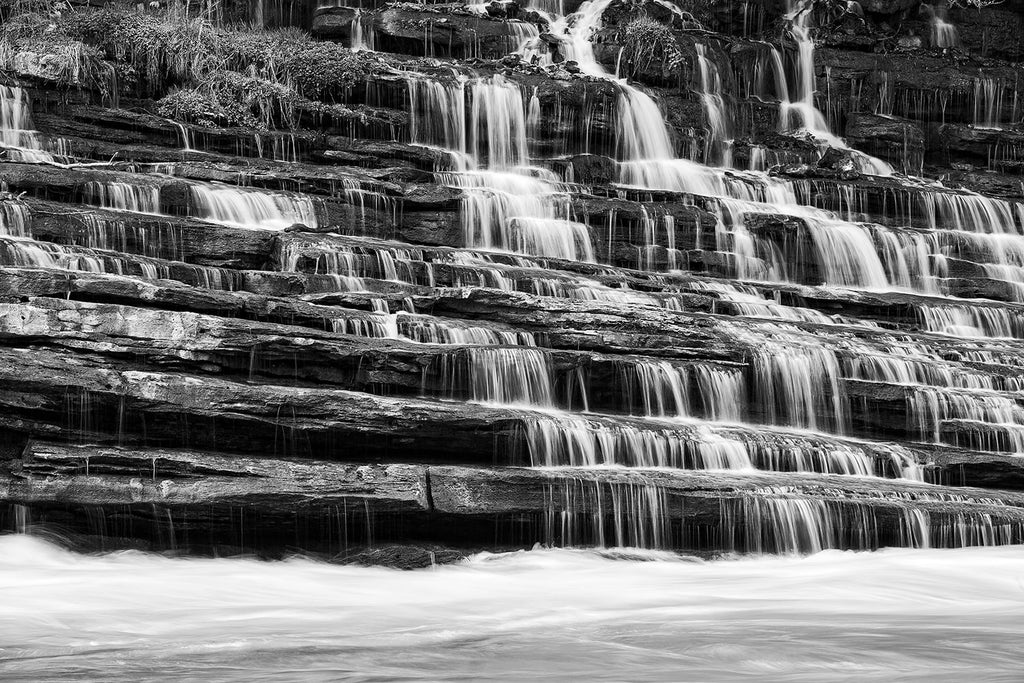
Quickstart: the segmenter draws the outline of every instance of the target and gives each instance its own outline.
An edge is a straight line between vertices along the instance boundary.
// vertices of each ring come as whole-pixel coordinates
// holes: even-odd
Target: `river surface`
[[[914,680],[1021,681],[1024,675],[1024,546],[957,550],[887,550],[873,553],[825,552],[809,557],[770,557],[703,562],[643,551],[617,560],[593,551],[551,550],[476,556],[461,564],[411,572],[380,568],[334,566],[303,559],[275,562],[235,559],[175,559],[135,552],[91,556],[74,554],[28,536],[3,536],[0,545],[0,680],[200,680],[204,681],[533,679],[668,680]]]

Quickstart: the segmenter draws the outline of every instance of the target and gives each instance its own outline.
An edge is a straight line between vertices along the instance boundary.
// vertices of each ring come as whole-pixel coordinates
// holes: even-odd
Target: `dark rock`
[[[884,15],[890,15],[899,14],[919,5],[919,0],[861,0],[861,6],[864,11],[875,14]]]
[[[920,126],[912,121],[892,116],[886,116],[860,112],[848,114],[845,134],[847,142],[858,149],[883,159],[909,172],[919,171],[922,163],[925,149],[925,135]]]
[[[572,172],[572,180],[583,184],[598,185],[604,185],[614,182],[617,178],[618,170],[616,162],[607,156],[589,155],[577,155],[568,159]]]
[[[332,562],[339,564],[367,566],[379,566],[404,570],[423,569],[440,565],[456,563],[466,559],[466,555],[459,552],[441,547],[427,548],[418,546],[398,545],[390,545],[380,548],[372,548],[343,557],[333,559]]]
[[[855,177],[859,175],[857,163],[852,154],[847,150],[830,147],[824,153],[817,163],[818,168],[836,172],[838,176],[847,179]]]
[[[324,7],[317,9],[314,14],[311,29],[313,35],[326,40],[351,41],[352,25],[359,15],[360,10],[348,7]]]

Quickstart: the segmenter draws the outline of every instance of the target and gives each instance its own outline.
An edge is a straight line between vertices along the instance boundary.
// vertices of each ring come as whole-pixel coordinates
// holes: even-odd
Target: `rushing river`
[[[174,559],[133,552],[93,556],[73,554],[27,536],[0,536],[0,678],[7,680],[135,680],[176,678],[208,681],[454,679],[740,680],[753,675],[762,680],[957,680],[1020,681],[1024,667],[1024,547],[953,550],[889,550],[873,553],[825,552],[809,557],[779,557],[698,562],[648,552],[617,560],[589,551],[539,551],[477,556],[461,564],[414,572],[328,565],[302,559],[273,563],[245,560]]]

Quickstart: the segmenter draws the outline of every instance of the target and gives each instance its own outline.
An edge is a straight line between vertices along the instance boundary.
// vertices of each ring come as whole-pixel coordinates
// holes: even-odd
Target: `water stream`
[[[651,551],[608,552],[557,550],[474,556],[464,563],[411,573],[387,569],[333,566],[300,559],[270,564],[246,560],[179,560],[131,552],[101,556],[78,556],[28,537],[0,537],[0,584],[5,596],[0,616],[0,660],[6,681],[72,678],[133,681],[168,677],[225,681],[437,679],[750,680],[1020,680],[1019,642],[1024,633],[1024,551],[1018,547],[953,550],[889,550],[872,553],[826,552],[806,558],[782,557],[703,562]]]

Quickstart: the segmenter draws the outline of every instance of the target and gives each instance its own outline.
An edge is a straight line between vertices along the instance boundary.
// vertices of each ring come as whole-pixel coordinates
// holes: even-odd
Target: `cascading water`
[[[442,356],[436,373],[440,378],[444,393],[452,396],[465,395],[469,400],[502,404],[552,407],[554,403],[549,362],[544,351],[531,348],[476,348],[470,347],[453,354]]]
[[[535,545],[605,549],[480,557],[428,573],[474,591],[473,572],[522,562],[587,563],[605,555],[653,559],[678,571],[678,551],[699,553],[725,574],[768,565],[794,572],[864,562],[859,554],[824,552],[905,547],[943,567],[980,556],[937,549],[1024,543],[1024,497],[975,487],[1013,471],[1023,451],[1024,213],[1012,182],[1000,199],[893,174],[887,164],[849,148],[828,126],[845,115],[838,104],[817,109],[811,2],[791,5],[785,17],[796,52],[745,39],[741,48],[759,53],[750,84],[724,72],[727,41],[687,28],[695,49],[690,103],[704,111],[704,153],[682,142],[649,92],[609,74],[590,42],[612,0],[585,1],[571,17],[560,2],[533,0],[547,27],[505,20],[524,63],[466,64],[448,73],[431,60],[387,62],[395,69],[352,96],[368,119],[379,115],[371,90],[393,93],[410,116],[378,139],[380,159],[357,152],[358,134],[325,133],[327,151],[314,167],[295,154],[297,136],[275,135],[274,159],[286,160],[297,181],[263,175],[264,161],[240,173],[240,182],[318,192],[324,197],[200,182],[215,164],[144,164],[145,172],[179,171],[173,182],[125,165],[52,189],[10,173],[13,191],[0,187],[0,279],[28,283],[26,294],[0,300],[4,354],[45,375],[68,355],[67,413],[21,465],[40,487],[62,485],[59,510],[21,501],[5,520],[18,534],[48,531],[35,514],[67,522],[72,497],[115,478],[117,508],[85,505],[91,539],[146,533],[148,547],[189,553],[214,518],[228,518],[211,548],[260,553],[253,534],[290,553],[319,532],[326,541],[310,552],[347,562],[395,555],[383,544],[452,534],[462,548],[526,549]],[[955,108],[984,135],[1009,133],[1017,114],[1007,81],[980,75]],[[3,145],[9,161],[51,161],[43,137],[34,132],[24,91],[4,88]],[[39,377],[9,382],[15,420],[61,410],[34,394]],[[129,553],[84,561],[174,574],[190,563]],[[752,98],[789,151],[751,139],[739,112]],[[596,86],[600,103],[548,126],[551,111],[567,111],[562,92]],[[0,539],[41,571],[60,571],[64,556]],[[295,560],[269,568],[313,581],[348,570]],[[480,24],[522,14],[514,2],[467,7]],[[372,25],[359,9],[349,27],[353,50],[373,50]],[[251,526],[246,515],[272,497],[282,470],[290,498]],[[856,167],[840,177],[806,163],[829,148]],[[875,114],[898,110],[899,86],[884,82]],[[198,506],[208,471],[226,504]],[[821,556],[718,562],[733,553]],[[102,448],[87,442],[107,420],[118,430]],[[91,204],[85,217],[57,212],[59,202]],[[243,461],[250,429],[267,452]],[[920,595],[921,571],[908,572],[905,593]],[[871,600],[888,575],[851,593]],[[18,479],[10,485],[18,496],[42,495]],[[89,376],[90,362],[106,353],[114,360]],[[684,26],[694,17],[660,0]],[[42,636],[22,646],[35,662]],[[660,610],[676,578],[650,602]],[[912,556],[886,549],[878,563]],[[190,128],[180,126],[182,145],[191,149]],[[228,155],[207,153],[232,169]]]
[[[1004,92],[1003,83],[997,79],[989,77],[978,77],[974,83],[974,125],[981,128],[996,129],[1001,129],[1004,104],[1003,100]]]
[[[723,99],[721,77],[717,66],[711,57],[706,46],[698,43],[696,49],[701,96],[709,129],[709,136],[705,146],[704,163],[716,163],[727,168],[732,166],[732,148],[733,142],[729,127],[728,113]]]
[[[317,208],[312,199],[304,195],[290,195],[242,190],[234,187],[210,185],[190,185],[189,190],[195,214],[205,220],[256,229],[282,229],[298,224],[314,228],[319,224]]]
[[[27,94],[22,88],[0,85],[0,144],[6,151],[7,156],[10,160],[31,163],[44,163],[53,161],[53,156],[45,150],[42,140],[32,126],[31,107]]]
[[[950,48],[957,47],[960,42],[959,32],[955,25],[948,21],[945,7],[933,7],[931,10],[931,23],[930,25],[932,46],[940,48]]]
[[[352,50],[370,51],[371,53],[375,48],[375,34],[372,19],[368,20],[364,17],[361,8],[356,8],[354,14],[350,27],[351,36],[350,45]]]
[[[927,242],[919,235],[894,232],[881,226],[869,227],[838,219],[834,214],[799,205],[793,185],[761,174],[727,176],[722,172],[675,158],[674,147],[657,104],[648,95],[622,81],[614,81],[619,89],[616,127],[620,177],[624,184],[646,188],[672,190],[714,197],[721,202],[721,221],[717,238],[721,249],[736,253],[738,276],[768,279],[787,279],[785,262],[792,259],[767,240],[749,232],[744,216],[753,213],[796,215],[803,219],[820,266],[820,276],[825,283],[868,288],[919,288],[930,293],[936,290]],[[809,13],[803,6],[791,8],[792,29],[798,45],[796,98],[790,101],[780,58],[775,71],[783,94],[781,120],[809,131],[825,145],[844,149],[854,157],[865,172],[886,175],[892,172],[884,163],[854,151],[829,132],[822,114],[814,107],[813,46],[807,24]],[[588,37],[600,24],[607,2],[585,2],[571,19],[551,18],[561,30],[552,33],[559,37],[558,51],[577,62],[586,74],[611,79],[595,58]],[[705,109],[712,129],[712,139],[724,144],[727,115],[721,95],[721,80],[705,45],[698,45],[697,58]],[[541,63],[552,57],[547,45],[538,41],[520,49],[525,55],[539,57]]]
[[[552,172],[531,166],[527,140],[526,106],[522,89],[499,76],[475,79],[471,84],[461,79],[447,85],[413,75],[407,81],[409,95],[412,139],[414,143],[439,146],[448,152],[454,170],[437,172],[438,180],[463,192],[462,218],[464,242],[467,247],[502,250],[574,260],[594,261],[594,257],[588,227],[571,219],[568,194]]]
[[[90,202],[104,208],[141,213],[160,214],[160,201],[159,188],[154,186],[140,185],[133,185],[121,182],[88,182],[85,187],[85,193]]]
[[[8,237],[31,237],[30,225],[31,217],[27,208],[23,203],[10,201],[0,201],[0,235]]]
[[[844,150],[851,155],[861,171],[873,175],[892,175],[893,169],[883,161],[849,148],[843,140],[832,133],[824,116],[814,103],[816,89],[814,69],[814,43],[811,37],[809,24],[814,4],[805,0],[787,0],[787,17],[790,22],[790,31],[797,44],[798,57],[796,64],[795,92],[791,101],[782,101],[780,117],[785,130],[798,129],[807,131],[820,145]]]

